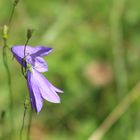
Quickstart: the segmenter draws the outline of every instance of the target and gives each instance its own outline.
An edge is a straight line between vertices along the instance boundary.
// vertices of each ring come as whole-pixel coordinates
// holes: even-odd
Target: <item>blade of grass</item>
[[[114,123],[116,123],[116,122],[130,106],[130,105],[136,101],[140,95],[140,83],[138,83],[130,92],[127,96],[123,99],[122,100],[114,109],[107,117],[103,122],[95,131],[95,132],[92,133],[88,140],[101,140],[106,133],[107,133]]]

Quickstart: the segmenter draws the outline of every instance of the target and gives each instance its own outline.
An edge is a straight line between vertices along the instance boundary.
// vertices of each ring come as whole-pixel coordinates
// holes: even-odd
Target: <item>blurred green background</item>
[[[42,45],[51,47],[55,50],[45,58],[49,66],[49,71],[44,74],[50,82],[64,91],[64,94],[61,94],[61,104],[53,104],[46,101],[45,100],[43,108],[39,114],[33,113],[33,117],[30,138],[31,136],[31,140],[89,140],[140,140],[140,99],[138,93],[134,100],[130,98],[125,103],[124,99],[131,94],[132,89],[135,88],[140,78],[140,6],[140,0],[63,0],[20,0],[20,1],[16,8],[11,26],[8,42],[9,46],[25,44],[26,38],[26,32],[28,28],[36,29],[28,45],[35,46]],[[15,139],[18,139],[21,127],[24,107],[25,98],[28,97],[28,91],[25,80],[21,73],[20,65],[13,59],[11,54],[7,51],[9,58],[9,64],[12,77],[12,85],[14,104]],[[8,96],[7,78],[3,64],[2,57],[2,47],[1,46],[0,56],[0,111],[1,115],[0,122],[0,136],[2,140],[10,138],[7,128],[9,124],[7,121],[9,117],[8,108],[9,101]],[[12,1],[8,0],[0,0],[0,24],[1,28],[8,20],[12,7]],[[124,104],[117,109],[118,113],[115,114],[115,117],[108,119],[107,123],[101,127],[100,126],[112,111],[114,111],[120,102]],[[26,135],[28,123],[29,111],[27,111],[23,136],[26,140]],[[100,138],[92,138],[99,131],[99,135],[103,133]],[[122,114],[118,116],[119,112],[122,108]],[[1,36],[0,47],[2,44],[2,38]],[[136,87],[136,92],[140,92],[137,88]],[[116,120],[112,123],[113,119]]]

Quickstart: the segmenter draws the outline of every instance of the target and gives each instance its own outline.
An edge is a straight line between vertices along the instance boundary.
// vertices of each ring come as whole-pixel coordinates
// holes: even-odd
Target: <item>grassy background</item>
[[[8,40],[9,46],[24,44],[26,39],[26,30],[29,28],[34,28],[35,30],[32,38],[29,43],[29,45],[34,46],[42,45],[49,46],[54,48],[53,52],[45,58],[49,66],[49,71],[45,75],[49,81],[64,91],[64,94],[61,94],[61,104],[52,104],[46,101],[44,103],[43,110],[37,115],[34,111],[31,132],[31,136],[32,140],[87,140],[91,135],[114,109],[126,97],[139,81],[140,77],[140,45],[140,0],[118,0],[117,2],[114,0],[108,0],[104,1],[100,0],[44,0],[40,1],[36,0],[21,0],[16,8],[13,20],[11,26],[10,34]],[[127,111],[123,113],[102,138],[104,140],[139,140],[140,136],[140,107],[140,98],[138,98],[132,105],[128,107]],[[16,61],[12,59],[12,55],[8,52],[10,69],[12,76],[12,85],[14,100],[14,111],[15,129],[17,140],[21,126],[24,106],[23,106],[25,98],[28,97],[28,91],[26,86],[26,82],[23,77],[20,70],[20,66]],[[0,111],[2,116],[2,112],[6,112],[5,117],[0,120],[0,133],[1,139],[9,139],[7,127],[10,125],[7,121],[9,116],[8,111],[8,96],[7,81],[5,71],[2,60],[2,47],[1,47],[0,56]],[[0,0],[0,26],[2,27],[8,20],[12,5],[12,1],[8,0]],[[24,136],[26,139],[26,133],[28,121],[28,113],[25,122]],[[0,44],[2,46],[2,38]]]

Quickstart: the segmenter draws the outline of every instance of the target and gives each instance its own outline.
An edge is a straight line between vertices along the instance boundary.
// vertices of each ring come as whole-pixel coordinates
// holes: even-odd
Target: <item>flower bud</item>
[[[33,29],[28,29],[27,32],[27,39],[30,39],[32,37]]]
[[[5,25],[4,24],[3,31],[2,35],[3,39],[7,39],[8,35],[8,27],[9,26]]]
[[[14,3],[15,6],[18,4],[19,0],[15,0]]]

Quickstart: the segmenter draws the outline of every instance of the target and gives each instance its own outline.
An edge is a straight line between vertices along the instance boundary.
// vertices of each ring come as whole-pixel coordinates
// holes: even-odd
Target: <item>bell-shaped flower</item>
[[[24,67],[25,67],[25,64],[23,60],[25,60],[27,64],[29,64],[33,66],[34,68],[35,69],[40,72],[46,72],[48,69],[47,63],[45,61],[42,57],[48,55],[52,50],[52,48],[41,46],[34,47],[26,46],[26,50],[24,55],[24,50],[25,46],[15,46],[11,48],[11,50],[14,56],[20,64]]]
[[[36,112],[40,112],[41,108],[42,108],[44,99],[50,102],[55,103],[60,103],[60,98],[57,93],[63,93],[63,91],[53,86],[40,72],[44,72],[48,70],[48,68],[45,60],[41,57],[46,55],[52,51],[52,49],[47,47],[32,47],[26,46],[26,54],[25,59],[24,56],[24,46],[13,46],[11,50],[13,54],[19,63],[24,67],[26,66],[22,63],[23,59],[23,57],[26,62],[27,64],[27,71],[26,75],[27,79],[27,84],[30,94],[30,100],[32,108],[36,110]]]

